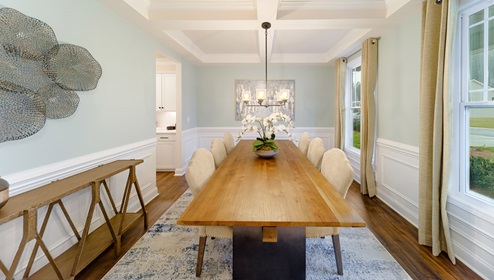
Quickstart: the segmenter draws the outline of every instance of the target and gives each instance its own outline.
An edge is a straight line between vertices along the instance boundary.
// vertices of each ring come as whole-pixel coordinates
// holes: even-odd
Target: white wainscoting
[[[377,196],[402,216],[414,225],[418,226],[418,148],[400,143],[395,142],[384,139],[378,139],[376,144],[376,168]]]
[[[454,248],[456,257],[485,279],[494,279],[494,226],[493,213],[479,211],[478,207],[473,207],[458,199],[449,197],[447,205],[448,214]]]
[[[202,127],[198,129],[199,144],[198,142],[199,147],[203,147],[209,149],[212,139],[217,138],[223,138],[223,134],[226,132],[231,133],[235,140],[236,140],[240,130],[238,127]],[[332,148],[334,143],[333,139],[334,129],[332,128],[308,127],[300,127],[292,129],[292,139],[298,146],[298,140],[300,136],[303,132],[308,132],[311,138],[320,137],[323,141],[326,149]],[[254,139],[259,136],[254,133],[250,132],[245,134],[241,139]],[[280,133],[277,135],[277,139],[284,140],[290,139],[286,134]]]
[[[115,160],[124,159],[143,159],[144,163],[137,165],[136,171],[137,176],[145,202],[147,203],[157,196],[156,177],[156,137],[150,139],[84,156],[43,166],[30,170],[4,176],[11,185],[10,192],[12,196],[41,186],[58,179],[64,178]],[[43,239],[51,252],[52,256],[57,256],[72,246],[77,241],[58,206],[55,206]],[[23,234],[23,222],[21,217],[7,223],[0,225],[1,236],[0,241],[0,258],[9,269]],[[90,189],[86,188],[62,199],[65,206],[78,230],[81,234],[91,200]],[[123,172],[110,178],[108,182],[118,208],[121,203],[121,199],[127,178],[129,172]],[[24,251],[16,274],[14,279],[21,279],[35,242],[30,242]],[[103,224],[104,219],[97,206],[91,226],[91,231]],[[129,203],[128,212],[137,211],[140,207],[135,191],[133,191]],[[33,272],[48,263],[46,257],[42,253],[37,256],[33,269]],[[38,224],[39,226],[47,211],[47,207],[41,207],[38,212]],[[103,194],[102,199],[109,216],[114,215],[108,201],[105,201]],[[143,224],[136,224],[137,227]]]
[[[410,146],[384,139],[377,139],[376,164],[377,196],[384,202],[406,219],[416,226],[418,225],[419,153],[418,147]],[[491,213],[482,212],[458,198],[450,196],[447,203],[448,214],[453,245],[456,257],[475,272],[485,279],[494,279],[494,219]]]
[[[184,175],[189,161],[191,157],[193,152],[199,147],[199,143],[198,128],[194,128],[182,131],[182,160],[181,167],[175,171],[175,176],[180,176]]]
[[[236,140],[241,128],[238,127],[200,127],[191,129],[183,131],[182,137],[183,141],[182,162],[181,168],[175,170],[175,176],[180,176],[184,174],[189,161],[194,151],[198,148],[202,147],[208,149],[210,149],[212,139],[217,138],[223,138],[224,133],[231,133],[236,143]],[[303,132],[308,132],[311,138],[319,137],[323,140],[326,149],[331,149],[334,145],[333,137],[334,133],[334,128],[318,128],[305,127],[301,128],[296,128],[292,129],[292,139],[298,146],[298,139]],[[245,134],[241,139],[255,139],[257,134]],[[289,139],[289,137],[280,133],[277,139]]]

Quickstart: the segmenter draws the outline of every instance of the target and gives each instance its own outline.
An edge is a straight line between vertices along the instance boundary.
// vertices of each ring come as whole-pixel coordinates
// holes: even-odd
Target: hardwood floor
[[[457,265],[452,265],[446,255],[442,254],[438,257],[433,256],[430,248],[418,244],[418,232],[416,228],[377,198],[370,198],[360,194],[358,183],[354,182],[351,187],[346,198],[347,202],[358,211],[361,216],[366,222],[367,226],[413,279],[482,279],[457,259]],[[160,195],[147,205],[149,216],[149,226],[153,225],[157,220],[183,193],[188,187],[184,176],[180,177],[173,176],[173,173],[161,173],[157,174],[157,187]],[[114,255],[114,251],[110,247],[75,278],[78,279],[101,279],[118,260]],[[145,232],[144,227],[136,226],[124,235],[122,241],[122,256]]]

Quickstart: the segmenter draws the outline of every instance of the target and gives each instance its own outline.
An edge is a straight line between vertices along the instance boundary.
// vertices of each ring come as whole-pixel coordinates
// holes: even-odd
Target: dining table
[[[179,218],[176,224],[191,226],[233,226],[233,279],[306,279],[306,244],[305,227],[366,227],[365,221],[348,204],[316,167],[306,157],[291,140],[277,140],[278,154],[271,158],[261,158],[253,152],[252,140],[241,140],[221,164]]]

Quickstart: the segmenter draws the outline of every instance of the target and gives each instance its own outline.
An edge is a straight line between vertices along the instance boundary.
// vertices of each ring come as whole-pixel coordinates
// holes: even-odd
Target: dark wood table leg
[[[277,227],[275,231],[277,242],[263,242],[263,227],[247,227],[234,227],[233,248],[233,279],[267,279],[271,280],[276,279],[305,279],[306,273],[306,240],[304,227]]]

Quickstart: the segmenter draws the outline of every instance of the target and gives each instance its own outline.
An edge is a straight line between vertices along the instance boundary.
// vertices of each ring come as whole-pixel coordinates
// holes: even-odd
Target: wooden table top
[[[0,224],[21,216],[24,210],[36,209],[42,206],[47,205],[70,194],[78,191],[90,185],[94,182],[98,182],[139,164],[144,161],[139,159],[137,160],[118,160],[88,170],[63,179],[57,180],[40,187],[24,193],[19,194],[10,198],[6,205],[0,209]]]
[[[300,151],[290,140],[278,140],[279,152],[273,159],[261,159],[252,150],[252,140],[241,140],[231,153],[218,168],[210,179],[184,212],[176,224],[185,225],[249,226],[326,226],[349,227],[365,227],[365,223],[362,219],[344,200],[325,178]]]

